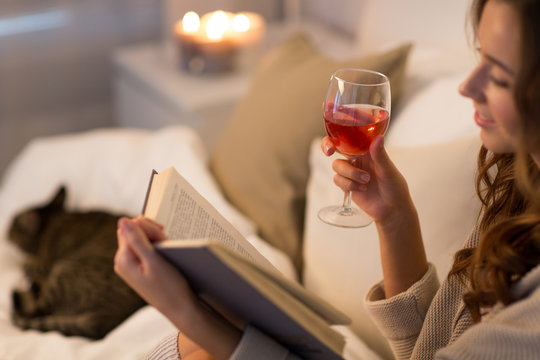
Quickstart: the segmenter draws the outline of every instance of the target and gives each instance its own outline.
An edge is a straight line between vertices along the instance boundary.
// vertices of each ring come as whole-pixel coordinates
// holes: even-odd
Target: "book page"
[[[278,271],[246,238],[237,230],[194,188],[174,168],[171,167],[158,174],[154,175],[147,201],[147,205],[144,214],[162,224],[165,232],[170,239],[183,239],[212,238],[272,271]]]

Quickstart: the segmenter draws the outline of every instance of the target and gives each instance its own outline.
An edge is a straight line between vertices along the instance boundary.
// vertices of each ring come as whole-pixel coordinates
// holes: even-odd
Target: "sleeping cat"
[[[77,212],[65,210],[66,189],[62,186],[47,205],[32,208],[17,214],[14,218],[9,231],[10,241],[17,245],[25,254],[24,271],[29,283],[26,290],[14,290],[12,294],[14,323],[21,328],[45,331],[55,330],[67,335],[82,336],[99,340],[136,310],[146,303],[113,272],[113,259],[117,247],[116,227],[119,216],[102,211]]]

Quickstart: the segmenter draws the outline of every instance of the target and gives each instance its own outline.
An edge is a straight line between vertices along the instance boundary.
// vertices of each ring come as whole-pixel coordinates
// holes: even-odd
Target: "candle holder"
[[[249,66],[250,59],[255,58],[251,56],[260,42],[264,32],[264,22],[259,15],[252,13],[245,13],[233,14],[219,10],[214,12],[206,14],[200,19],[197,14],[190,12],[185,14],[182,20],[175,25],[175,36],[179,53],[179,63],[181,70],[195,74],[210,73],[223,73],[235,71],[243,67]]]
[[[180,66],[183,71],[194,73],[220,73],[234,71],[236,67],[238,50],[229,42],[201,43],[188,39],[178,39],[178,46],[179,50]]]

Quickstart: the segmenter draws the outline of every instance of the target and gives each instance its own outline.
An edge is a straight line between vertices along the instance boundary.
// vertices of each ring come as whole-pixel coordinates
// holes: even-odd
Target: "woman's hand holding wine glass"
[[[328,136],[323,144],[323,148],[329,148],[328,141],[330,141],[330,148],[335,149],[345,157],[349,163],[366,170],[351,173],[351,176],[358,176],[357,182],[351,182],[346,176],[338,179],[343,183],[338,184],[345,192],[343,205],[326,207],[320,210],[319,218],[329,224],[344,227],[362,227],[369,224],[374,220],[361,210],[351,206],[351,191],[356,186],[358,190],[362,190],[370,177],[369,168],[370,159],[368,153],[371,144],[375,138],[385,134],[389,124],[391,103],[390,86],[388,78],[383,74],[367,70],[351,69],[336,70],[332,75],[326,96],[323,113],[324,123]]]
[[[385,295],[389,297],[402,292],[427,271],[427,262],[422,240],[418,216],[405,180],[384,149],[383,135],[387,127],[390,113],[390,94],[389,85],[382,74],[372,73],[373,78],[364,76],[369,71],[355,70],[340,70],[332,76],[324,108],[325,123],[328,136],[323,139],[322,149],[325,154],[330,155],[335,151],[342,153],[346,158],[334,160],[332,167],[336,174],[334,181],[346,194],[344,205],[320,210],[319,216],[323,221],[343,227],[361,227],[375,221],[379,237],[381,260],[385,285]],[[351,192],[354,200],[365,212],[350,207],[350,196]],[[354,109],[344,111],[343,105]]]
[[[387,223],[395,223],[394,218],[403,218],[404,213],[414,207],[408,191],[406,181],[390,159],[384,148],[384,139],[381,135],[372,141],[369,152],[352,163],[347,159],[336,159],[332,166],[335,173],[334,182],[345,192],[350,192],[353,201],[359,205],[372,220],[383,225]],[[336,149],[331,139],[327,136],[322,140],[321,147],[324,153],[329,156],[333,154]]]

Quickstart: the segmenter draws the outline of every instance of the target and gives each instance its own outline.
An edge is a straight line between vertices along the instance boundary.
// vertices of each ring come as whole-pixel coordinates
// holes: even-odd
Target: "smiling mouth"
[[[475,111],[474,118],[475,122],[479,127],[484,128],[493,127],[495,124],[495,122],[491,120],[485,118],[481,115],[480,115],[478,111]]]

